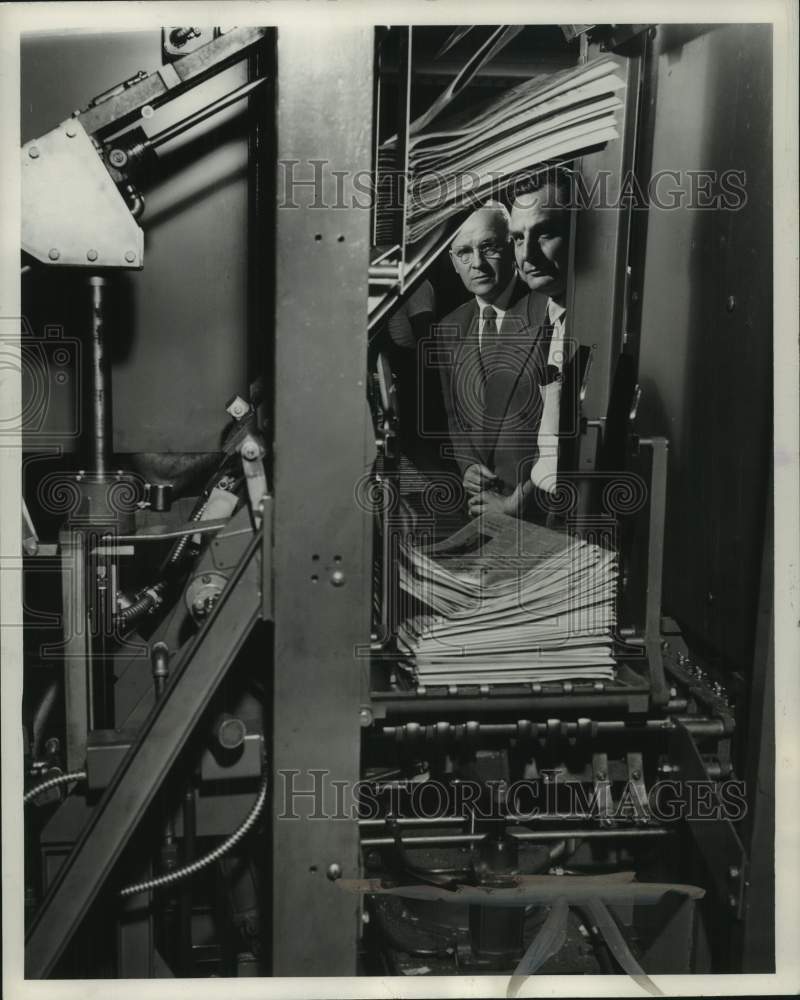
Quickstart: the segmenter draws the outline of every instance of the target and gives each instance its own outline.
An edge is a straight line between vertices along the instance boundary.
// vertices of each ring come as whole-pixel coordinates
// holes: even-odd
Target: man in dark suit
[[[566,295],[570,229],[570,212],[573,202],[573,188],[570,171],[559,167],[546,170],[517,182],[513,188],[510,228],[518,274],[533,294],[547,297],[547,328],[550,334],[545,363],[546,378],[542,389],[543,403],[537,441],[537,458],[531,469],[531,481],[538,492],[555,493],[559,467],[574,465],[576,460],[578,403],[576,382],[580,380],[578,369],[580,358],[575,344],[567,335]]]
[[[500,203],[491,203],[475,211],[462,226],[451,243],[450,254],[454,267],[472,298],[437,324],[437,347],[451,442],[468,498],[468,513],[500,512],[521,517],[535,517],[539,513],[531,471],[537,458],[537,435],[543,410],[549,338],[546,297],[530,290],[516,273],[507,212]]]

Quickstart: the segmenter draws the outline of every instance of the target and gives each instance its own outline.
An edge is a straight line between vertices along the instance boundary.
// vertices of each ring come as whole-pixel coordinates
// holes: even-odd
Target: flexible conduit
[[[268,777],[265,771],[257,797],[252,808],[240,827],[223,842],[207,854],[187,865],[160,876],[125,887],[119,892],[120,898],[136,895],[149,890],[163,887],[193,875],[216,861],[233,848],[252,828],[262,811],[266,800]]]
[[[24,804],[29,802],[43,792],[51,788],[77,781],[85,780],[87,776],[86,771],[76,771],[55,776],[35,786],[23,795],[23,801]]]

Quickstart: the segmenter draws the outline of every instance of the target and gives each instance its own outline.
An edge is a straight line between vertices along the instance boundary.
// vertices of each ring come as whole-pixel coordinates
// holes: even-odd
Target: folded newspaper
[[[615,676],[615,662],[612,654],[617,584],[617,553],[567,533],[500,515],[477,518],[443,542],[427,547],[400,545],[400,585],[420,612],[404,620],[398,629],[399,650],[420,684],[497,684],[586,679],[607,681]]]

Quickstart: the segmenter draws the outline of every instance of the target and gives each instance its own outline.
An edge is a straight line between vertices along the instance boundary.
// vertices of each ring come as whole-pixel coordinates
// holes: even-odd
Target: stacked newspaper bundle
[[[428,115],[411,124],[409,140],[409,196],[407,204],[407,242],[412,244],[468,205],[475,205],[482,196],[488,197],[503,180],[547,162],[570,159],[617,137],[615,111],[623,105],[617,94],[626,84],[615,72],[618,65],[611,59],[602,59],[587,65],[553,74],[537,75],[502,95],[478,115],[472,112],[426,130]]]
[[[427,549],[401,546],[400,587],[430,613],[417,615],[403,622],[398,629],[398,644],[420,684],[499,684],[583,679],[608,680],[615,676],[612,648],[617,580],[617,553],[561,532],[500,515],[477,518],[447,540]]]

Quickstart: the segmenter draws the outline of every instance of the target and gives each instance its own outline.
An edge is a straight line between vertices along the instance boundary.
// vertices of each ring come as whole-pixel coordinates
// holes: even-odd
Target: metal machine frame
[[[274,351],[273,421],[266,444],[245,420],[230,448],[242,459],[249,499],[227,523],[207,525],[216,535],[189,582],[219,572],[223,583],[204,609],[196,635],[181,644],[176,619],[168,616],[147,640],[157,684],[142,694],[121,665],[115,675],[124,691],[131,732],[95,732],[89,710],[88,638],[74,635],[65,658],[68,769],[81,769],[89,753],[98,797],[71,850],[53,858],[45,897],[28,931],[25,974],[34,979],[50,976],[92,906],[113,906],[123,854],[200,723],[237,655],[255,631],[264,686],[265,733],[250,733],[271,774],[265,853],[269,858],[268,960],[273,976],[354,975],[358,970],[364,900],[406,889],[377,878],[382,866],[366,863],[371,853],[393,850],[407,872],[421,871],[411,856],[425,848],[483,849],[491,840],[501,874],[509,838],[473,829],[412,836],[409,817],[383,816],[377,821],[316,817],[320,801],[307,780],[320,779],[326,808],[339,807],[338,789],[355,787],[363,776],[364,748],[377,744],[435,752],[496,741],[543,747],[578,746],[587,753],[587,784],[605,801],[606,815],[585,840],[639,840],[666,835],[639,815],[631,828],[610,825],[610,771],[633,786],[644,809],[648,779],[677,767],[689,779],[725,778],[731,773],[730,744],[735,722],[723,689],[693,664],[677,625],[662,618],[661,588],[668,446],[665,438],[637,439],[625,424],[625,443],[647,471],[650,503],[643,509],[636,626],[622,637],[639,657],[639,667],[622,671],[620,684],[527,684],[518,689],[391,690],[381,669],[382,642],[370,638],[373,573],[373,514],[359,502],[358,485],[392,475],[376,456],[376,432],[366,402],[366,338],[372,221],[363,209],[318,206],[313,185],[291,191],[300,206],[275,212],[274,243],[257,247],[261,259],[274,259],[274,329],[257,332]],[[338,171],[369,171],[373,153],[374,31],[363,27],[309,34],[295,26],[278,33],[274,148],[277,165],[328,158]],[[90,142],[113,179],[146,147],[118,142],[118,134],[149,106],[154,108],[238,58],[252,57],[265,29],[235,29],[149,75],[140,75],[96,99],[78,118],[79,134],[69,120],[51,134],[53,143]],[[687,823],[687,834],[707,868],[715,902],[737,926],[762,911],[749,898],[748,848],[729,819],[709,824]],[[668,971],[699,949],[695,902],[703,890],[678,885],[685,893],[649,957]],[[61,534],[65,612],[85,616],[79,585],[89,549],[106,538],[90,520]],[[129,912],[119,968],[126,974],[170,974],[153,945],[151,924]],[[630,907],[658,883],[643,882],[628,896],[617,886],[581,881],[574,903],[587,906],[617,945],[620,932],[604,905]],[[567,918],[556,876],[522,875],[515,888],[555,910],[554,925]],[[106,485],[107,415],[95,406],[95,468],[84,488],[91,499],[98,483]],[[47,265],[98,266],[82,244],[54,257],[38,236],[26,248]],[[481,883],[462,892],[481,935],[491,933]],[[619,271],[634,240],[619,231],[609,279],[619,295],[626,292]],[[546,832],[517,830],[514,839],[535,844],[573,838],[558,826]],[[194,793],[188,786],[180,837],[193,838]],[[593,744],[605,738],[631,741],[616,762]],[[440,900],[443,886],[421,877],[414,898]],[[95,401],[108,378],[97,329]],[[657,761],[644,761],[640,743],[663,736],[664,752]],[[141,249],[128,258],[122,247],[108,267],[141,267]],[[37,170],[46,144],[26,144],[24,155]],[[389,419],[377,443],[382,460],[391,449]],[[767,716],[769,677],[753,723]],[[262,462],[268,446],[274,462],[269,486]],[[646,156],[627,135],[626,156]],[[130,212],[139,210],[136,189],[127,192]],[[764,819],[758,816],[752,835],[764,838]],[[617,302],[606,311],[621,320]],[[598,475],[591,459],[582,471]],[[445,816],[444,827],[464,820]]]

